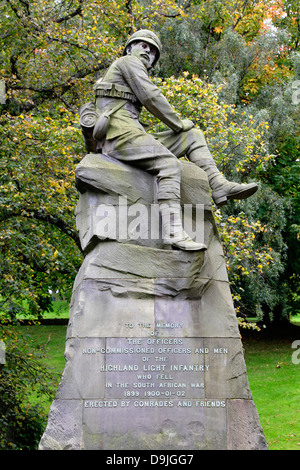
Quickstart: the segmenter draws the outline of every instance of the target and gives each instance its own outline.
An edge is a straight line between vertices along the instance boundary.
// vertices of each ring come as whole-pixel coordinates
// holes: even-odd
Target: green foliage
[[[269,124],[261,120],[257,120],[250,114],[238,109],[233,105],[224,103],[221,96],[223,87],[210,84],[202,80],[196,75],[189,76],[188,72],[184,72],[182,77],[178,78],[172,77],[162,80],[158,78],[154,80],[161,89],[169,101],[181,116],[192,120],[196,126],[203,130],[211,151],[220,169],[230,176],[243,180],[252,176],[256,173],[257,167],[266,168],[272,157],[268,152],[268,147],[266,141]],[[146,113],[145,118],[149,123],[155,125],[154,131],[163,129],[162,125]]]
[[[29,337],[19,335],[14,327],[0,323],[0,338],[6,345],[6,363],[0,367],[0,450],[32,450],[36,449],[45,425],[46,417],[44,409],[41,404],[43,398],[52,397],[58,380],[57,376],[48,368],[42,364],[45,354]],[[34,393],[36,402],[28,402],[28,397]]]
[[[294,78],[299,77],[298,31],[299,9],[297,2],[231,1],[199,0],[178,2],[174,0],[131,0],[127,2],[99,0],[59,2],[4,0],[0,6],[2,20],[0,34],[0,79],[4,80],[6,88],[6,102],[0,105],[0,164],[1,170],[0,185],[1,311],[12,318],[25,309],[37,317],[53,307],[50,290],[60,291],[63,295],[71,289],[76,272],[82,261],[74,219],[77,196],[74,186],[74,168],[85,152],[78,124],[78,107],[94,98],[92,86],[115,57],[120,56],[127,35],[142,27],[152,29],[160,34],[164,47],[156,74],[158,84],[183,117],[192,119],[204,132],[219,167],[229,179],[239,181],[260,180],[260,194],[249,202],[232,203],[217,214],[227,256],[230,264],[229,275],[237,305],[243,311],[260,314],[266,309],[271,317],[279,306],[276,299],[283,293],[279,315],[292,311],[299,296],[299,255],[299,198],[298,193],[299,107],[292,102]]]
[[[218,2],[214,0],[204,1],[191,2],[188,12],[183,17],[171,19],[162,25],[160,33],[165,45],[162,61],[159,72],[161,76],[181,74],[185,70],[219,84],[226,82],[228,88],[226,92],[232,103],[245,102],[249,103],[253,96],[256,96],[260,88],[266,83],[282,81],[283,77],[290,76],[290,71],[285,62],[289,54],[290,35],[283,26],[274,34],[271,22],[279,19],[284,13],[280,8],[275,12],[271,5],[264,2],[250,2],[238,1],[233,3],[228,1]]]
[[[96,1],[57,2],[8,0],[1,3],[0,54],[1,58],[0,79],[4,79],[6,90],[6,102],[0,105],[0,170],[0,208],[1,290],[0,311],[13,318],[19,313],[29,312],[38,317],[52,308],[50,289],[65,295],[71,288],[82,259],[75,223],[74,212],[77,201],[77,194],[74,183],[74,168],[85,153],[83,141],[79,127],[78,108],[93,98],[93,84],[99,75],[122,50],[125,40],[133,27],[133,17],[136,24],[150,24],[162,22],[170,14],[181,15],[182,11],[174,1],[162,2],[158,0],[150,3],[95,0]]]
[[[267,312],[272,320],[276,306],[282,297],[283,291],[278,289],[278,284],[283,268],[282,258],[286,248],[282,235],[282,227],[278,226],[279,217],[275,210],[280,210],[284,225],[284,214],[280,203],[274,193],[270,193],[261,185],[259,199],[259,204],[252,203],[250,208],[248,202],[232,203],[222,214],[218,214],[220,219],[219,230],[222,240],[227,263],[228,272],[236,308],[238,314],[255,317],[260,321]],[[264,199],[269,214],[264,218],[260,210]],[[272,199],[275,204],[270,206]]]
[[[5,83],[6,95],[0,106],[0,315],[10,319],[22,314],[37,318],[53,308],[51,290],[64,295],[69,292],[82,259],[74,218],[77,195],[74,184],[74,168],[85,153],[78,122],[78,107],[93,99],[92,86],[113,60],[120,55],[127,36],[139,28],[154,29],[160,36],[164,47],[160,62],[155,72],[157,83],[182,117],[192,119],[204,132],[218,166],[230,180],[259,182],[259,192],[249,200],[231,203],[215,213],[226,257],[229,277],[240,325],[244,324],[245,315],[274,320],[288,317],[300,309],[299,267],[299,104],[293,103],[294,81],[300,79],[299,40],[299,2],[293,0],[278,2],[253,1],[177,0],[75,0],[71,2],[36,0],[3,0],[0,5],[0,79]],[[1,324],[1,337],[6,344],[7,362],[0,370],[0,449],[35,449],[44,425],[44,413],[38,406],[25,403],[26,394],[36,393],[37,400],[52,395],[57,379],[39,364],[45,351],[33,347],[28,338],[18,335],[6,324]],[[162,126],[146,114],[154,129],[160,130]]]
[[[230,180],[242,181],[256,180],[260,183],[257,195],[244,202],[232,202],[215,213],[226,256],[229,277],[240,325],[244,326],[245,315],[277,320],[300,310],[299,271],[299,106],[293,102],[294,80],[300,79],[299,40],[299,2],[293,0],[278,2],[253,1],[177,0],[75,0],[71,2],[36,0],[3,0],[0,5],[0,80],[5,83],[6,95],[0,106],[0,316],[11,319],[21,314],[37,318],[53,308],[51,290],[66,295],[71,289],[82,258],[75,225],[74,211],[77,201],[73,171],[85,152],[78,121],[78,108],[93,98],[93,85],[114,59],[120,55],[127,36],[139,28],[154,29],[160,36],[164,47],[160,62],[155,72],[157,83],[182,117],[192,119],[204,132],[218,166]],[[58,378],[41,364],[45,351],[5,323],[0,323],[0,337],[6,344],[6,364],[0,368],[0,449],[36,449],[45,422],[44,409],[34,403],[52,397]],[[161,130],[161,125],[145,114],[154,129]],[[28,404],[27,396],[33,394],[35,399]]]
[[[42,117],[32,112],[25,117],[21,115],[7,119],[8,115],[2,115],[2,158],[0,159],[1,177],[0,241],[1,253],[0,267],[2,274],[2,289],[1,310],[11,316],[22,310],[25,299],[32,313],[38,316],[51,307],[51,296],[48,289],[59,290],[62,294],[68,290],[80,264],[80,255],[74,219],[74,208],[76,204],[77,196],[74,184],[74,166],[76,161],[70,152],[78,149],[80,136],[78,130],[69,124],[70,116],[68,116],[68,126],[58,129],[58,122],[48,116]]]
[[[228,273],[236,309],[238,315],[247,315],[262,319],[266,310],[271,319],[283,293],[278,290],[278,284],[283,267],[286,245],[283,239],[283,234],[286,224],[285,208],[287,203],[267,185],[260,183],[259,197],[254,197],[242,202],[232,202],[222,209],[215,212],[226,258]],[[273,162],[273,156],[268,153],[267,141],[269,130],[269,124],[263,120],[222,101],[222,88],[207,83],[194,75],[190,77],[188,73],[179,78],[171,77],[165,80],[156,79],[157,84],[162,88],[167,98],[181,115],[194,121],[204,132],[210,148],[219,166],[229,179],[242,182],[257,178],[261,174],[268,174]],[[163,129],[161,123],[151,117],[148,112],[143,117],[153,125],[155,131]]]
[[[246,177],[261,181],[258,199],[254,198],[248,203],[233,203],[221,210],[220,223],[224,241],[224,247],[230,263],[229,275],[237,304],[244,312],[279,319],[299,310],[299,173],[299,105],[295,100],[295,80],[300,78],[299,55],[299,2],[223,2],[199,0],[191,3],[187,15],[169,21],[161,26],[161,34],[165,47],[162,63],[158,72],[160,76],[173,75],[179,78],[186,71],[218,87],[218,104],[223,103],[229,107],[226,114],[229,121],[225,121],[221,106],[215,107],[220,118],[213,131],[200,116],[196,121],[205,130],[207,139],[219,166],[227,176],[234,180],[242,180]],[[260,249],[271,248],[273,261],[266,265],[254,261],[258,246],[262,242],[253,229],[253,246],[248,259],[244,250],[230,252],[230,246],[235,246],[238,242],[231,229],[237,227],[233,222],[241,210],[246,229],[261,223],[269,239]],[[256,264],[265,266],[263,273],[256,271]],[[207,91],[201,98],[206,102],[210,95]],[[248,145],[249,158],[245,159],[245,149]],[[232,117],[230,110],[231,105],[235,105]],[[241,242],[244,233],[239,231]],[[254,128],[257,132],[258,140],[253,132]],[[241,278],[238,268],[243,269]],[[244,131],[248,125],[249,133]],[[203,109],[199,106],[199,115]],[[188,116],[195,119],[195,114]],[[186,95],[182,94],[183,101]]]
[[[299,104],[293,102],[293,88],[294,80],[289,81],[283,86],[267,86],[263,88],[259,100],[255,100],[252,105],[253,112],[258,114],[262,113],[266,116],[270,125],[268,142],[274,157],[267,172],[259,172],[259,178],[277,194],[277,200],[282,202],[282,207],[284,211],[285,223],[281,229],[284,240],[287,247],[286,253],[284,270],[281,275],[278,283],[284,293],[279,304],[282,311],[286,317],[300,310],[299,297],[299,277],[300,273],[299,252],[299,230],[300,224],[299,215],[300,203],[299,199],[300,171],[299,154],[300,144],[299,121]]]

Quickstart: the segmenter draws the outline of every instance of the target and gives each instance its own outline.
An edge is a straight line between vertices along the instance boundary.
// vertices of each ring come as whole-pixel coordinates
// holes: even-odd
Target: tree
[[[34,2],[8,1],[1,4],[3,21],[1,38],[2,64],[1,73],[5,80],[7,99],[1,110],[1,198],[0,233],[2,285],[1,309],[13,317],[17,312],[29,310],[36,316],[52,307],[50,289],[66,293],[70,288],[81,259],[73,214],[77,196],[74,186],[74,167],[84,152],[80,131],[77,126],[79,98],[84,100],[88,90],[85,83],[89,76],[107,65],[110,57],[118,49],[107,32],[95,32],[97,19],[89,2],[80,1],[75,5],[62,2],[47,3],[40,1]],[[98,12],[102,2],[97,2]],[[80,35],[83,26],[86,32]]]
[[[74,218],[77,195],[74,184],[74,168],[85,152],[78,123],[78,108],[92,98],[93,90],[92,86],[98,76],[122,50],[125,40],[136,24],[164,19],[169,14],[181,15],[181,11],[174,1],[165,2],[157,1],[145,5],[132,1],[123,2],[119,0],[110,2],[101,0],[92,1],[56,2],[13,0],[7,0],[1,3],[2,28],[0,32],[2,66],[0,72],[6,88],[6,102],[0,105],[1,134],[0,163],[2,171],[0,182],[0,234],[2,285],[1,310],[13,317],[21,311],[40,315],[52,305],[50,290],[58,290],[62,293],[69,292],[82,258]]]
[[[299,7],[296,2],[270,2],[243,0],[218,2],[214,0],[127,0],[83,0],[46,2],[42,0],[6,0],[1,3],[2,25],[0,32],[1,50],[1,76],[6,88],[6,102],[0,105],[1,134],[0,161],[2,172],[0,180],[0,233],[2,286],[1,310],[13,317],[17,312],[30,310],[37,316],[51,307],[51,290],[69,291],[82,259],[73,214],[77,199],[74,183],[74,168],[85,152],[78,123],[78,107],[93,99],[93,84],[115,57],[120,56],[125,41],[130,33],[142,27],[153,29],[160,34],[165,48],[156,75],[173,105],[186,117],[193,119],[204,131],[211,149],[221,169],[229,178],[241,181],[249,178],[259,180],[262,197],[243,203],[232,203],[218,214],[230,263],[229,273],[236,297],[250,312],[275,311],[281,279],[289,292],[292,278],[297,283],[298,267],[287,249],[287,241],[296,247],[298,223],[293,214],[297,211],[296,180],[288,170],[292,164],[296,166],[299,137],[297,133],[298,111],[289,102],[296,71],[300,69],[297,57]],[[248,248],[230,251],[240,243],[233,230],[249,230]],[[280,183],[283,167],[290,189]],[[258,285],[267,302],[267,307],[260,302]],[[279,103],[290,104],[284,108]]]
[[[257,274],[253,260],[248,268],[240,262],[241,251],[234,250],[232,255],[225,244],[226,252],[230,260],[229,273],[233,288],[243,310],[264,316],[264,320],[286,318],[293,312],[299,311],[299,266],[297,254],[299,247],[299,205],[297,188],[299,187],[299,106],[295,102],[298,93],[296,88],[300,75],[300,63],[297,51],[299,40],[299,2],[272,1],[268,2],[261,1],[219,2],[213,0],[205,1],[199,0],[191,3],[187,16],[165,23],[161,28],[161,36],[166,46],[159,74],[163,76],[173,74],[178,77],[186,70],[197,75],[205,81],[222,86],[218,99],[229,105],[235,105],[235,119],[239,126],[243,119],[250,120],[252,127],[268,121],[268,129],[264,137],[267,151],[271,157],[267,165],[254,158],[261,153],[252,149],[252,177],[260,182],[260,196],[256,208],[253,201],[241,204],[231,203],[220,212],[224,238],[230,243],[231,228],[227,221],[235,222],[240,210],[244,211],[241,219],[246,226],[255,227],[258,221],[264,228],[264,232],[270,235],[268,244],[276,253],[276,275],[268,270]],[[215,156],[227,176],[236,177],[236,171],[248,172],[247,165],[238,163],[239,154],[235,150],[235,146],[225,142],[226,147],[216,148]],[[243,281],[237,291],[237,266],[243,267]],[[270,284],[266,292],[262,284]],[[228,150],[226,166],[224,156]],[[215,136],[210,144],[214,144]]]
[[[283,269],[282,257],[286,248],[282,234],[286,222],[283,197],[279,199],[272,189],[261,184],[259,198],[255,197],[243,202],[231,202],[228,207],[215,211],[226,257],[232,292],[238,315],[262,318],[265,310],[272,317],[274,309],[281,297],[281,293],[278,289],[278,282]],[[269,169],[272,162],[266,143],[269,127],[268,122],[256,121],[253,116],[245,112],[239,113],[234,105],[229,105],[221,101],[222,88],[206,83],[198,77],[185,73],[179,78],[171,77],[165,80],[156,79],[157,83],[164,91],[167,98],[183,117],[193,120],[204,132],[213,155],[219,166],[229,178],[242,182],[248,181]],[[163,130],[162,124],[145,112],[144,120],[152,123],[155,131]]]

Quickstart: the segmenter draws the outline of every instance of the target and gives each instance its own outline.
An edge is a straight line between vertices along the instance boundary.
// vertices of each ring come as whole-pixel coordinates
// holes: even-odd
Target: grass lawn
[[[292,342],[288,340],[270,340],[248,339],[243,341],[249,382],[254,401],[256,405],[260,419],[268,444],[270,450],[300,450],[300,404],[299,395],[300,373],[300,364],[293,364],[292,359],[292,355],[296,350],[291,348]]]
[[[291,341],[282,339],[263,339],[259,338],[253,339],[249,338],[243,340],[244,349],[249,381],[253,397],[268,444],[270,450],[300,450],[300,412],[299,399],[300,365],[292,363],[292,355],[294,351]],[[64,357],[64,351],[67,325],[33,325],[19,327],[23,334],[29,335],[30,339],[36,339],[41,346],[45,346],[48,355],[46,362],[57,371],[63,372],[65,362]],[[51,403],[45,403],[47,413]]]
[[[300,313],[296,313],[298,314],[291,315],[290,318],[291,323],[296,324],[294,325],[300,326]]]
[[[46,319],[68,319],[69,317],[69,303],[71,303],[67,300],[65,300],[58,299],[53,302],[53,311],[43,313],[43,318]],[[25,319],[26,320],[32,320],[34,319],[28,312],[26,316],[22,315],[16,315],[19,320]],[[26,307],[27,304],[25,302],[22,304]]]
[[[45,351],[45,355],[43,359],[43,363],[48,365],[58,378],[57,387],[59,383],[60,377],[63,372],[65,364],[64,351],[65,346],[67,325],[43,325],[31,324],[33,325],[20,326],[18,327],[22,335],[26,335],[28,343],[32,342],[34,350],[36,344],[40,346]],[[43,401],[43,403],[39,397],[38,401],[44,408],[47,415],[52,401],[48,401],[46,397]],[[37,399],[35,394],[28,390],[28,401],[33,402],[34,403]]]

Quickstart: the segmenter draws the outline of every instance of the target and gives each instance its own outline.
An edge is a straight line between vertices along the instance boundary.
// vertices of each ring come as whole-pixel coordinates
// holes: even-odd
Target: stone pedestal
[[[129,450],[178,450],[267,449],[266,443],[249,387],[242,346],[230,292],[223,253],[211,207],[210,191],[205,173],[191,163],[183,162],[182,191],[182,204],[186,209],[185,228],[188,233],[196,226],[208,248],[206,252],[186,252],[164,248],[160,232],[160,222],[156,200],[156,178],[142,171],[98,154],[86,155],[76,170],[76,182],[80,195],[76,218],[80,238],[86,256],[74,283],[65,351],[66,365],[58,391],[50,410],[48,424],[40,443],[40,449]]]

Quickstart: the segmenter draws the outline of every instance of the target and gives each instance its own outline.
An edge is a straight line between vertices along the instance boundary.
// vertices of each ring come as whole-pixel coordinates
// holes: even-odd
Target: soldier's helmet
[[[126,49],[132,42],[139,41],[144,41],[152,45],[156,48],[157,51],[155,59],[153,65],[153,67],[158,60],[160,56],[162,45],[157,35],[151,31],[149,30],[143,29],[145,30],[140,30],[132,34],[129,38],[126,43],[123,51],[123,55],[126,55]]]

